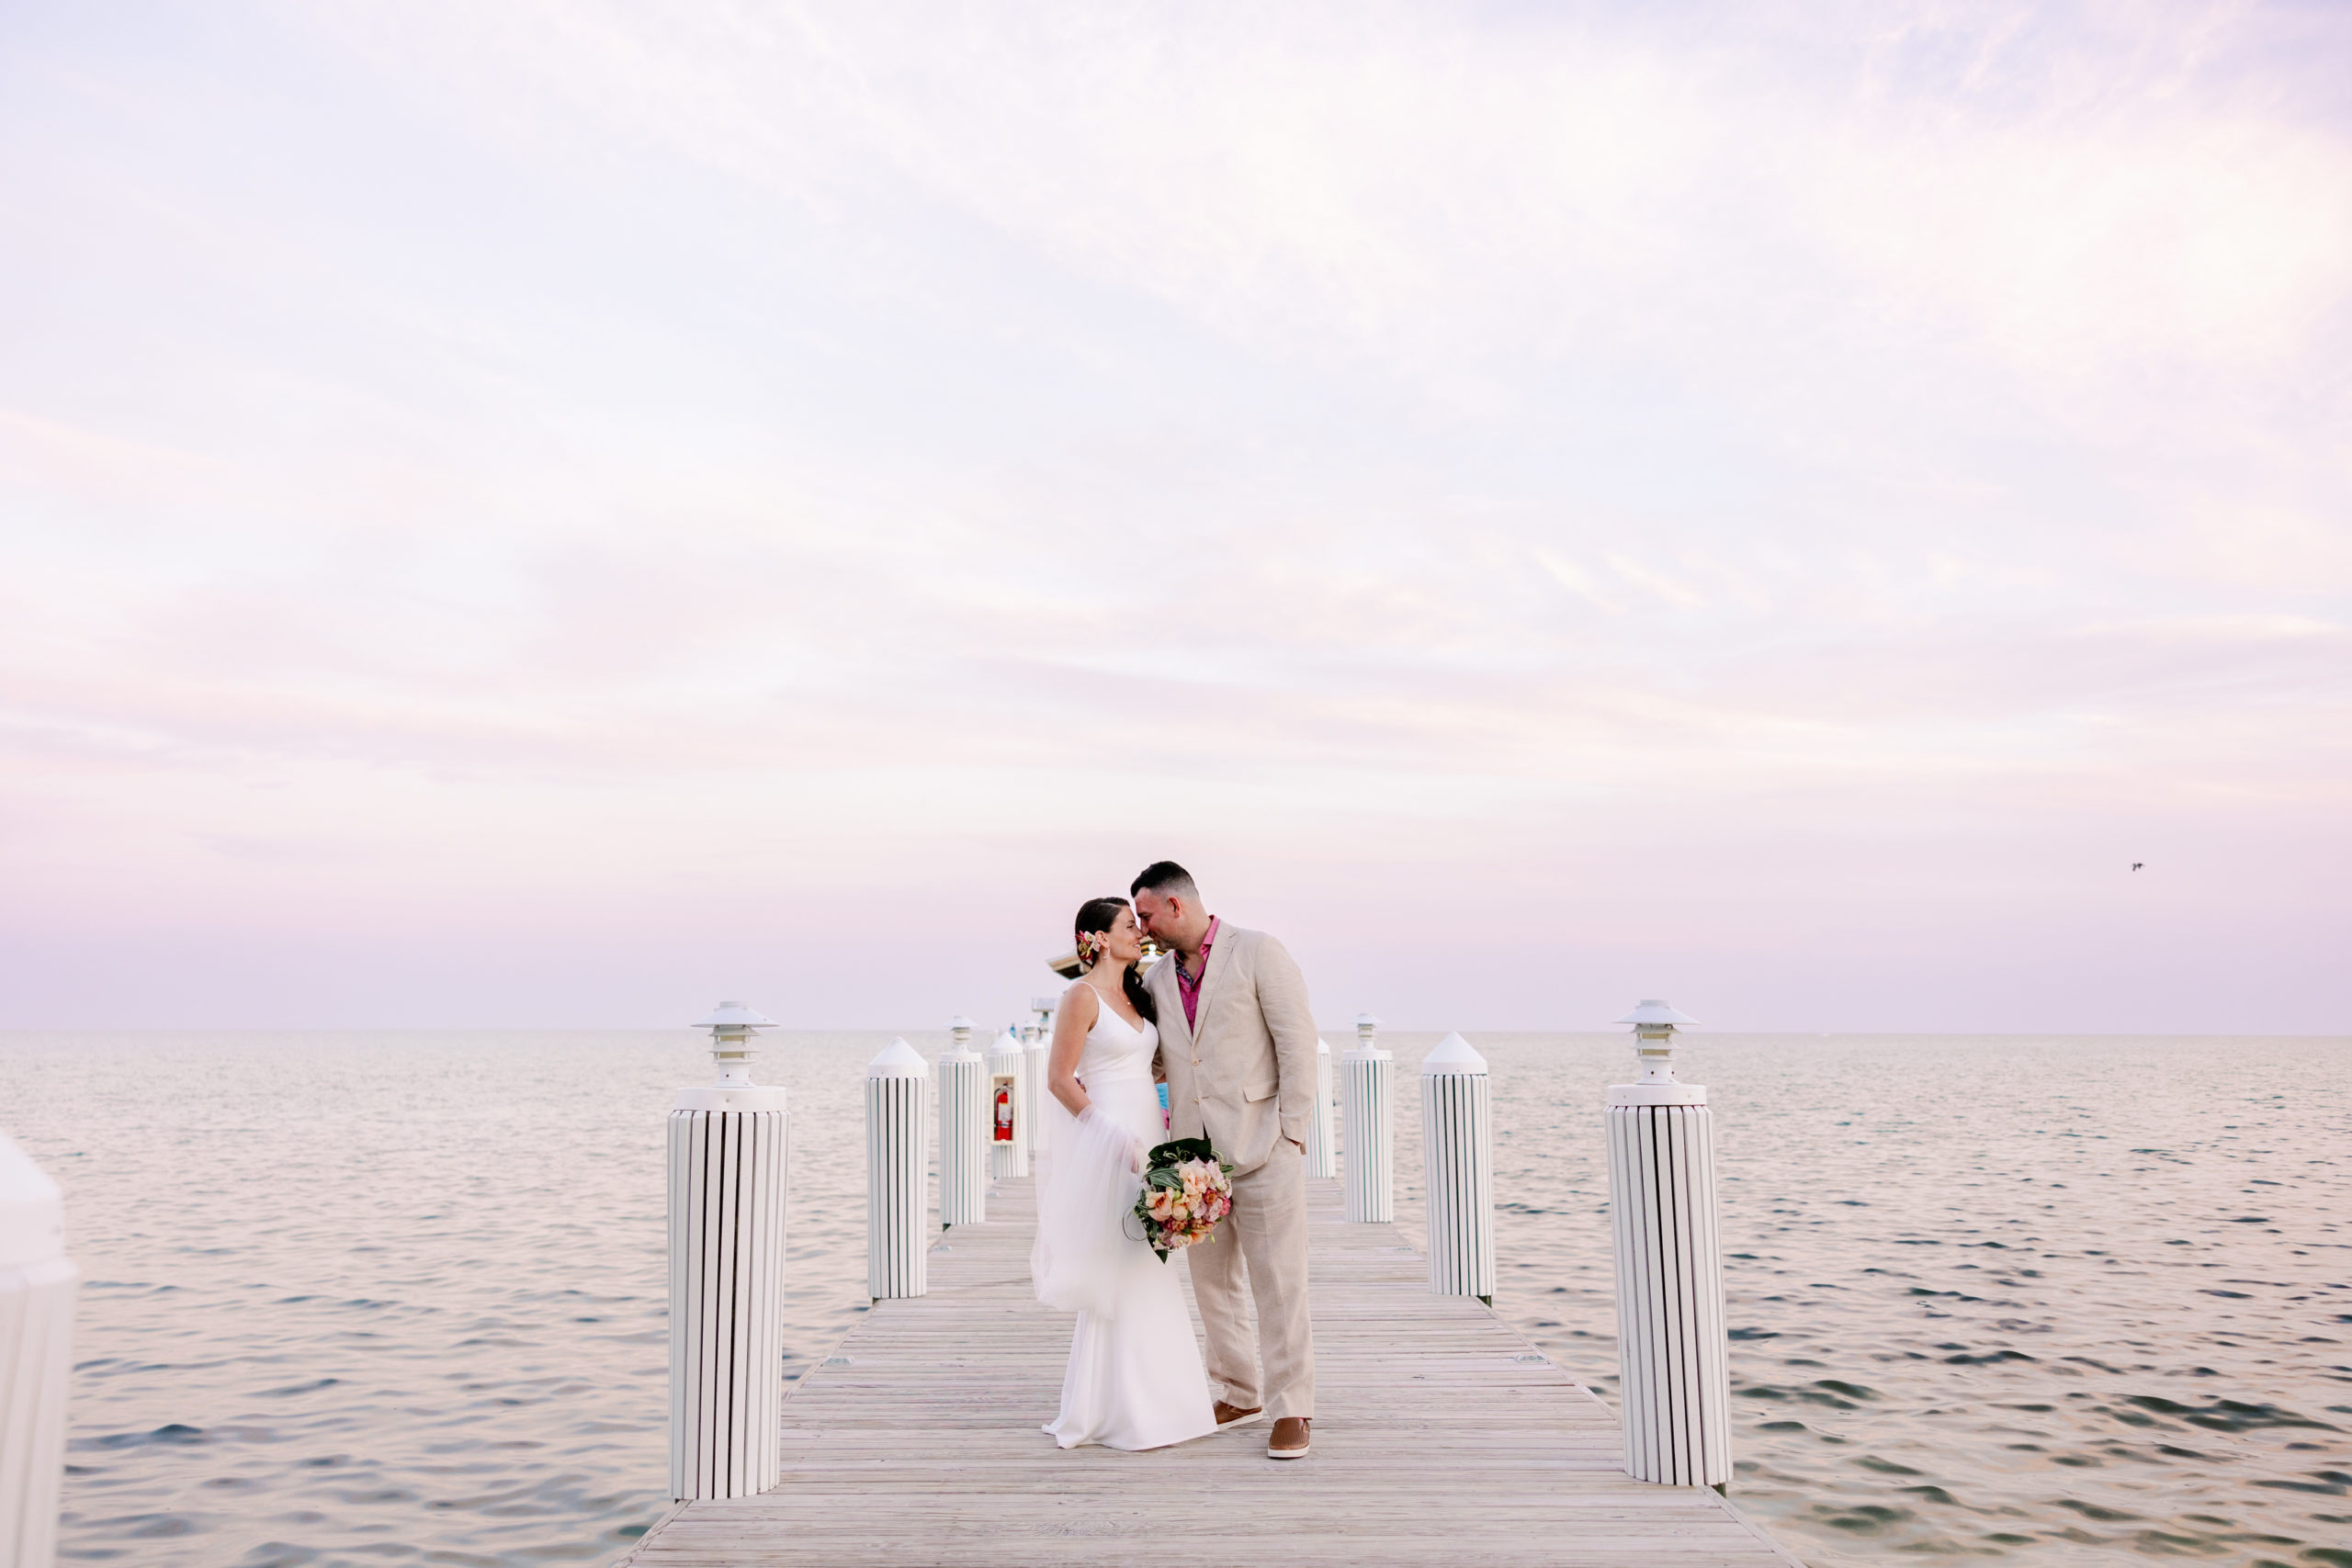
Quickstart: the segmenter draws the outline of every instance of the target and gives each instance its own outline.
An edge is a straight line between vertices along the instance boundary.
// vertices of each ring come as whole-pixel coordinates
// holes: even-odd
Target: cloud
[[[164,953],[189,929],[254,968],[292,932],[403,952],[425,931],[572,933],[584,997],[635,963],[627,931],[813,947],[807,985],[855,1022],[866,954],[947,882],[1001,890],[1009,912],[952,934],[1011,975],[1101,868],[1177,850],[1272,914],[1295,916],[1346,985],[1457,995],[1459,927],[1508,911],[1489,992],[1538,1022],[1553,955],[1571,948],[1744,976],[1753,1022],[1793,1022],[1874,943],[2024,976],[2064,950],[2094,965],[2152,942],[2179,958],[2222,939],[2184,903],[2156,937],[2041,897],[2085,856],[2154,838],[2216,911],[2266,887],[2295,1028],[2343,1004],[2314,956],[2329,907],[2308,868],[2342,862],[2352,552],[2344,379],[2352,252],[2352,139],[2336,87],[2352,33],[2330,13],[2228,7],[1025,8],[492,6],[212,9],[149,41],[65,17],[18,39],[0,187],[17,235],[0,281],[25,306],[0,383],[0,845],[11,926]],[[1984,1017],[1890,983],[1875,1015],[1924,1027]],[[2219,972],[2164,1003],[2219,1018],[2233,989]],[[1751,964],[1740,920],[1768,922],[1787,976]]]

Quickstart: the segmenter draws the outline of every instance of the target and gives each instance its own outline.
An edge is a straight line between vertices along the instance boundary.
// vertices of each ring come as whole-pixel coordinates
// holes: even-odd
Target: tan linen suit
[[[1290,1139],[1303,1145],[1317,1084],[1317,1038],[1301,972],[1282,944],[1270,935],[1220,922],[1202,978],[1195,1027],[1185,1021],[1173,955],[1154,966],[1146,981],[1159,1010],[1160,1064],[1168,1082],[1173,1137],[1209,1136],[1221,1156],[1234,1166],[1234,1209],[1211,1240],[1188,1249],[1189,1266],[1207,1342],[1206,1369],[1216,1398],[1242,1408],[1263,1406],[1273,1418],[1314,1416],[1315,1374],[1307,1290],[1307,1235],[1303,1154]],[[1257,1327],[1252,1333],[1245,1285],[1255,1303]]]

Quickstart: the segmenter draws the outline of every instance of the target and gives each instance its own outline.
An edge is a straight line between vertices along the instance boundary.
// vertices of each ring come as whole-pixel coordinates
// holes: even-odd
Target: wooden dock
[[[1337,1182],[1310,1182],[1312,1297],[1319,1384],[1312,1457],[1284,1463],[1267,1460],[1262,1420],[1169,1450],[1131,1455],[1095,1448],[1061,1451],[1038,1428],[1056,1413],[1071,1320],[1035,1303],[1027,1269],[1033,1211],[1030,1183],[1014,1179],[991,1189],[988,1224],[944,1232],[932,1253],[927,1297],[880,1303],[784,1404],[784,1476],[778,1488],[752,1498],[695,1502],[673,1512],[620,1561],[633,1568],[707,1568],[713,1564],[947,1565],[1269,1564],[1273,1568],[1376,1568],[1410,1564],[1502,1564],[1569,1568],[1802,1568],[1713,1490],[1642,1485],[1623,1473],[1618,1423],[1608,1408],[1476,1300],[1430,1294],[1425,1259],[1389,1225],[1344,1224]]]

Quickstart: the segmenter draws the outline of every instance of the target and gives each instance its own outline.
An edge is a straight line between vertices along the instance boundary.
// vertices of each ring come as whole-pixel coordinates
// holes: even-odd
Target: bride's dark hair
[[[1076,944],[1083,954],[1087,934],[1109,931],[1120,911],[1129,908],[1127,900],[1114,896],[1091,899],[1080,907],[1074,920]],[[1156,1004],[1143,984],[1136,965],[1125,965],[1123,976],[1123,990],[1130,1004],[1144,1019],[1157,1022]]]

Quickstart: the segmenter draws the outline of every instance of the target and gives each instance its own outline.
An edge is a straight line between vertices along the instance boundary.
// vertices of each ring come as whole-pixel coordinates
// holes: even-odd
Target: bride
[[[1152,1070],[1159,1040],[1153,1004],[1135,970],[1143,947],[1135,916],[1125,899],[1090,900],[1077,914],[1074,931],[1085,971],[1061,999],[1049,1056],[1046,1139],[1037,1176],[1038,1225],[1031,1262],[1040,1302],[1078,1314],[1057,1417],[1044,1428],[1065,1449],[1091,1443],[1133,1451],[1180,1443],[1216,1430],[1211,1394],[1173,1263],[1163,1262],[1142,1239],[1133,1213],[1146,1152],[1168,1137]]]

